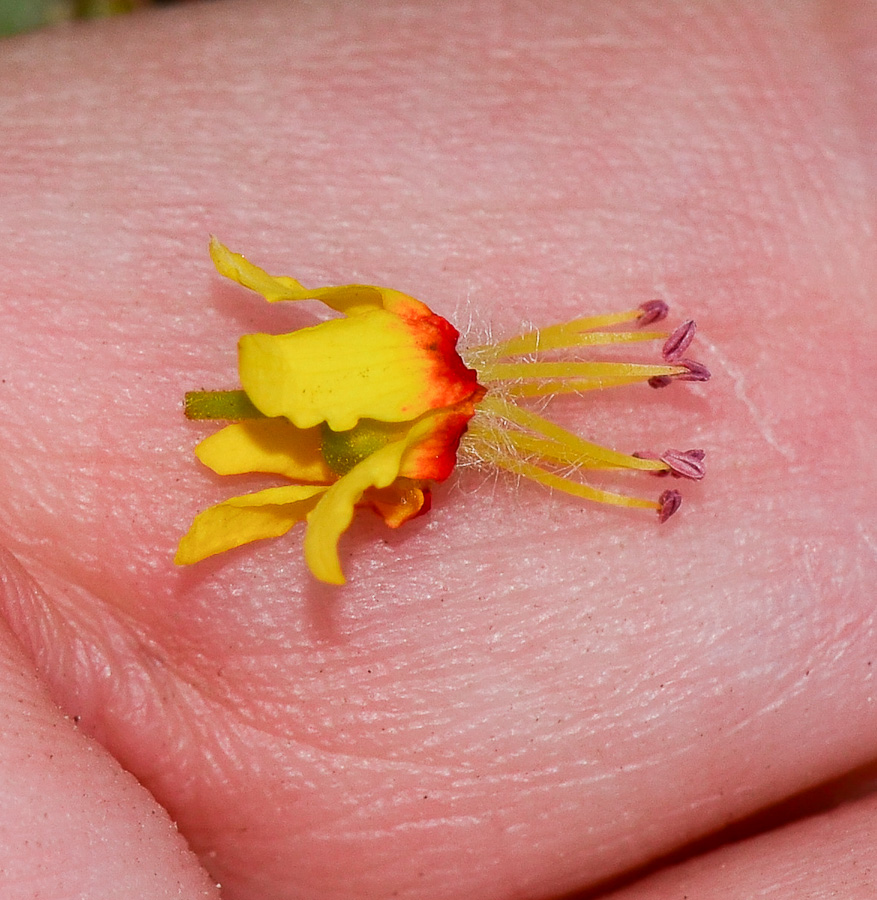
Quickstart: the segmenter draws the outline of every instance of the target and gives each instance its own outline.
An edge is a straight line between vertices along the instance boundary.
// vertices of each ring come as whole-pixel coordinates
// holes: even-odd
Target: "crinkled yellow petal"
[[[270,302],[313,299],[321,301],[334,310],[350,315],[356,315],[375,309],[397,310],[401,308],[413,309],[421,312],[428,309],[425,305],[407,295],[389,288],[358,284],[308,289],[292,278],[285,276],[272,276],[259,267],[251,263],[243,255],[232,252],[213,236],[210,243],[210,253],[217,270],[223,275],[260,294]]]
[[[255,493],[232,498],[205,510],[196,516],[187,534],[181,539],[175,559],[176,565],[187,565],[253,541],[283,535],[297,522],[303,520],[312,509],[326,490],[325,486],[292,485],[272,488]]]
[[[333,431],[345,431],[356,426],[361,417],[386,422],[407,422],[438,406],[446,406],[473,392],[474,377],[462,376],[424,343],[409,322],[385,310],[374,310],[354,318],[337,319],[282,335],[254,334],[242,336],[239,343],[239,367],[242,386],[256,407],[267,416],[285,416],[302,430],[325,421]]]
[[[211,257],[218,272],[224,276],[260,294],[269,302],[304,299],[305,290],[301,284],[294,279],[285,276],[275,277],[249,262],[244,256],[231,251],[216,238],[211,236],[209,248]]]
[[[329,488],[308,516],[307,530],[304,541],[304,555],[311,572],[320,580],[333,584],[344,584],[345,580],[341,569],[337,547],[340,537],[351,523],[356,505],[369,487],[386,488],[397,478],[406,449],[424,439],[432,427],[432,416],[427,416],[413,426],[404,438],[386,445],[358,464]]]
[[[285,418],[273,418],[247,421],[229,425],[204,440],[196,447],[195,452],[200,461],[220,475],[228,475],[257,472],[283,475],[297,481],[326,484],[336,479],[321,454],[321,429],[317,427],[308,429],[298,429]]]
[[[389,487],[382,489],[370,488],[364,496],[364,500],[379,514],[390,528],[398,528],[408,521],[429,511],[431,504],[431,492],[428,486],[411,481],[401,476]]]

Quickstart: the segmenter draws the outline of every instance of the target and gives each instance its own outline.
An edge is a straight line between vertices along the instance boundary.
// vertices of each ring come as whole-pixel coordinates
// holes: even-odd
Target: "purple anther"
[[[642,311],[639,316],[637,322],[638,326],[643,327],[662,320],[667,316],[669,309],[668,303],[660,299],[654,299],[645,302],[638,307]]]
[[[673,381],[673,376],[665,375],[661,375],[657,376],[654,376],[648,379],[649,386],[653,388],[662,388],[668,386]]]
[[[658,512],[660,522],[662,523],[666,521],[678,510],[682,502],[681,494],[676,490],[667,490],[661,494],[658,501],[660,505]]]
[[[688,371],[673,377],[681,381],[704,382],[709,380],[711,376],[709,371],[706,366],[696,361],[688,359],[680,359],[675,361],[675,364],[683,367]]]
[[[672,362],[680,358],[690,344],[696,332],[696,323],[692,320],[688,320],[674,330],[663,346],[662,353],[664,360]]]
[[[660,460],[667,465],[674,476],[687,478],[693,480],[699,480],[703,478],[705,473],[704,459],[705,451],[701,449],[694,449],[683,451],[670,449],[660,456]]]

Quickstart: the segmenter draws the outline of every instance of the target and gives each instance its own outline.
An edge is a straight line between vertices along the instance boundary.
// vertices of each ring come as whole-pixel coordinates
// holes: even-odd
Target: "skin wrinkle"
[[[65,686],[55,685],[54,696],[86,723],[100,722],[99,710],[116,708],[136,711],[136,717],[147,730],[153,727],[150,723],[161,721],[165,730],[172,720],[178,730],[186,721],[185,711],[190,711],[189,722],[220,720],[216,714],[200,716],[196,711],[204,706],[204,697],[196,704],[192,702],[193,690],[185,691],[176,671],[172,682],[166,663],[151,654],[159,647],[150,649],[130,633],[139,630],[121,616],[104,618],[102,624],[86,620],[76,606],[68,606],[63,617],[40,601],[42,611],[37,615],[35,605],[22,603],[28,596],[45,597],[30,576],[23,576],[26,587],[18,591],[21,600],[6,606],[21,612],[10,620],[28,635],[28,645],[44,669],[59,669],[74,673]],[[98,728],[96,732],[111,749],[132,761],[139,757],[140,778],[150,781],[150,763],[141,752]],[[188,746],[205,738],[194,735],[186,725],[173,742],[177,750],[176,770],[182,772],[191,764]],[[162,740],[161,767],[166,768],[174,757],[170,742]],[[75,616],[75,643],[67,635],[74,621]],[[79,590],[80,608],[86,594]],[[112,688],[103,681],[108,674]],[[201,763],[208,764],[208,757],[202,756]],[[137,659],[138,666],[131,665],[131,658]]]
[[[611,893],[612,900],[672,900],[684,896],[700,896],[705,893],[720,900],[742,896],[791,897],[825,898],[843,896],[855,900],[873,895],[875,881],[873,863],[861,862],[866,856],[865,846],[871,839],[871,825],[875,803],[871,800],[848,806],[836,815],[812,817],[792,826],[780,829],[759,841],[751,840],[733,844],[686,865],[679,866],[630,888]],[[812,848],[805,858],[800,854],[801,842]],[[716,880],[713,867],[723,875]]]

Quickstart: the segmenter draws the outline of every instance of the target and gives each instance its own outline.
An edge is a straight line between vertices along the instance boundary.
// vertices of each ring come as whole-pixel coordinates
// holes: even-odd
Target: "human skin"
[[[15,39],[0,45],[0,231],[2,235],[0,593],[5,619],[0,670],[0,876],[4,897],[215,896],[214,881],[228,900],[299,898],[543,898],[590,891],[748,815],[872,761],[877,753],[877,704],[873,700],[877,526],[873,453],[877,399],[874,221],[875,27],[874,4],[407,3],[199,4]],[[701,326],[691,353],[713,369],[712,383],[590,394],[557,407],[579,433],[623,450],[704,447],[708,477],[684,488],[684,508],[662,527],[651,514],[592,506],[479,472],[463,471],[438,489],[432,513],[394,533],[364,514],[341,542],[347,587],[316,584],[301,561],[300,531],[180,571],[171,564],[176,542],[198,510],[265,481],[214,477],[194,461],[192,446],[215,428],[183,420],[180,403],[185,389],[235,387],[235,343],[241,332],[289,330],[315,321],[319,309],[272,307],[213,273],[205,248],[210,231],[269,270],[315,285],[359,280],[412,293],[477,337],[635,305],[658,295]],[[637,898],[677,897],[693,877],[702,897],[784,867],[790,851],[814,862],[828,887],[841,878],[847,897],[872,896],[862,873],[874,860],[873,805],[833,811],[795,831],[754,838],[731,856],[707,856],[630,889]],[[802,897],[801,886],[781,877],[774,897]],[[665,484],[645,476],[631,491],[656,496]],[[841,821],[856,853],[835,851]]]
[[[712,900],[735,900],[739,898],[782,897],[807,899],[841,897],[857,900],[873,897],[877,886],[873,847],[877,801],[872,797],[865,801],[847,805],[828,814],[795,822],[762,836],[724,847],[717,851],[657,873],[625,889],[611,894],[612,900],[680,900],[684,898],[708,897]]]

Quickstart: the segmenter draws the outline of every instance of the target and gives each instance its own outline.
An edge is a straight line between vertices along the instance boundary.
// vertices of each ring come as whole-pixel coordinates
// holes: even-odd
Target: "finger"
[[[24,653],[4,622],[0,624],[0,822],[0,885],[4,899],[13,900],[36,897],[93,897],[218,898],[216,890],[166,814],[144,788],[95,742],[85,737],[69,718],[64,717],[46,694]],[[7,608],[26,602],[34,587],[7,553],[0,554],[0,590]]]
[[[284,896],[292,873],[313,896],[335,892],[340,878],[383,896],[406,884],[430,896],[565,890],[628,868],[873,755],[874,713],[869,704],[873,514],[851,474],[867,473],[876,379],[869,378],[871,252],[856,160],[857,146],[807,10],[752,19],[743,7],[719,7],[679,28],[678,7],[656,16],[568,4],[495,22],[492,66],[482,65],[486,29],[464,17],[420,11],[386,36],[380,7],[360,8],[340,25],[307,6],[252,19],[245,6],[179,10],[127,38],[116,22],[45,47],[19,41],[4,77],[40,84],[41,110],[5,133],[18,176],[4,227],[9,260],[4,431],[6,536],[45,587],[50,602],[15,629],[35,646],[54,691],[173,812],[192,841],[239,896]],[[566,407],[575,427],[631,450],[694,427],[709,448],[710,481],[690,492],[686,515],[658,534],[628,516],[583,508],[527,487],[463,476],[444,494],[432,517],[391,538],[364,520],[346,538],[351,588],[331,595],[309,583],[295,540],[251,549],[182,576],[169,564],[177,537],[197,510],[229,495],[226,485],[194,468],[189,449],[203,432],[181,420],[178,399],[188,387],[234,387],[234,344],[241,331],[283,330],[308,321],[301,313],[269,313],[235,289],[217,286],[199,249],[207,227],[263,249],[265,267],[313,282],[388,279],[446,312],[468,290],[476,318],[514,334],[524,320],[552,321],[659,291],[704,314],[700,338],[719,366],[714,386],[662,400],[624,395]],[[39,642],[46,616],[66,624],[54,654]],[[341,46],[328,77],[324,46]],[[63,120],[66,142],[43,123]],[[414,239],[425,216],[429,238]]]

